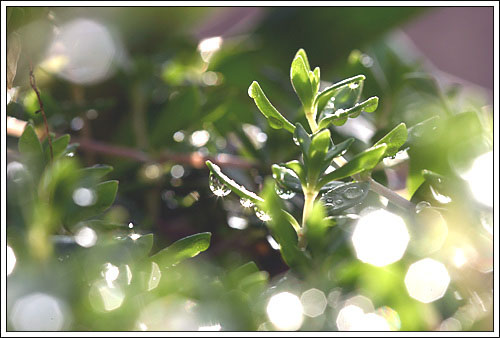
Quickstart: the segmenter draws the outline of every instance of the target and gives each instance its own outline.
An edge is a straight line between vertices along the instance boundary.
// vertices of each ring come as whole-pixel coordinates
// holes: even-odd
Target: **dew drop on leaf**
[[[296,193],[293,191],[289,190],[285,188],[280,187],[277,185],[275,185],[275,190],[279,197],[286,200],[290,199],[294,197]]]
[[[273,117],[269,116],[268,119],[269,124],[272,128],[277,129],[279,129],[283,128],[283,122]]]
[[[354,199],[360,197],[363,193],[363,192],[361,188],[354,186],[356,187],[351,187],[345,190],[343,196],[348,199]]]
[[[431,204],[429,202],[425,201],[422,201],[418,203],[415,208],[416,213],[420,213],[423,209],[431,207]]]
[[[256,216],[261,220],[261,221],[266,222],[270,221],[271,219],[270,215],[266,213],[262,210],[256,207],[254,208]]]
[[[254,205],[254,204],[250,199],[242,198],[240,199],[240,203],[243,207],[248,208],[253,207]]]
[[[213,174],[211,173],[209,177],[209,185],[210,189],[213,193],[215,195],[219,197],[223,197],[228,195],[231,191],[230,189],[225,186],[225,184],[221,183],[219,179]]]

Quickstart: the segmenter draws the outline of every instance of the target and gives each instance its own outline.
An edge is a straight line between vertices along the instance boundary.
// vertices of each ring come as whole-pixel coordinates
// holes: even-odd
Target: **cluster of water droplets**
[[[418,203],[417,204],[415,208],[416,213],[419,213],[426,208],[428,208],[432,207],[430,203],[426,201],[422,201]]]
[[[283,199],[287,200],[293,198],[296,194],[295,192],[286,188],[280,186],[276,184],[275,186],[275,190],[278,196]]]
[[[249,199],[245,198],[241,198],[240,200],[240,204],[245,208],[250,208],[254,206],[254,203]]]
[[[255,207],[254,210],[256,215],[261,221],[266,222],[271,221],[271,216],[262,210],[257,207]]]
[[[210,173],[209,178],[209,187],[213,194],[219,197],[224,197],[230,194],[231,190],[223,183],[218,179],[216,175]]]

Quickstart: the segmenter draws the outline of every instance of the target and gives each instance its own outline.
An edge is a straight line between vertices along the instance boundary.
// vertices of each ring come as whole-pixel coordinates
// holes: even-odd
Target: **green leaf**
[[[131,261],[143,259],[147,257],[153,246],[153,234],[149,234],[143,235],[136,239],[133,239],[128,236],[121,238],[114,238],[101,246],[97,246],[93,254],[101,256],[98,258],[116,265],[126,264],[130,264]]]
[[[317,107],[317,111],[320,112],[324,109],[330,99],[342,88],[350,85],[351,84],[356,84],[360,85],[361,82],[365,80],[365,75],[359,75],[344,80],[334,84],[331,86],[323,90],[316,98],[314,102]]]
[[[295,143],[301,147],[302,151],[305,156],[309,153],[309,149],[311,142],[311,138],[304,128],[300,123],[296,123],[296,125],[293,137]]]
[[[350,138],[338,144],[333,146],[327,153],[325,157],[325,166],[322,171],[326,170],[327,167],[331,164],[332,160],[338,156],[343,154],[350,146],[354,141],[354,138]]]
[[[297,52],[295,56],[295,59],[298,56],[302,57],[303,60],[308,71],[309,70],[311,69],[306,52],[305,51],[303,48],[300,48]]]
[[[328,151],[329,145],[331,144],[330,131],[327,129],[323,129],[313,135],[309,149],[308,157],[307,174],[309,183],[314,184],[318,178],[322,173],[321,169],[325,168],[324,162]],[[326,167],[330,164],[328,163]]]
[[[257,81],[254,81],[250,86],[248,90],[249,96],[254,99],[255,103],[261,112],[267,119],[270,126],[275,129],[279,129],[283,128],[292,133],[294,132],[295,126],[289,122],[286,118],[281,115],[278,111],[270,102],[265,95]]]
[[[305,67],[307,67],[304,60],[301,55],[296,55],[292,63],[290,71],[290,76],[292,85],[303,106],[305,111],[307,112],[311,111],[312,106],[315,94],[316,94],[313,90],[313,84],[309,75],[310,69]]]
[[[323,176],[320,180],[319,185],[320,187],[329,182],[335,180],[337,180],[363,172],[367,172],[375,167],[381,159],[387,148],[388,147],[384,144],[372,147],[358,154],[343,166]]]
[[[320,257],[325,254],[325,248],[328,244],[325,235],[328,228],[335,224],[333,220],[326,219],[326,214],[324,206],[320,203],[316,202],[313,207],[313,209],[309,217],[306,221],[306,230],[305,235],[308,243],[308,247],[311,252],[315,258]]]
[[[299,178],[302,184],[306,184],[306,170],[300,161],[296,160],[292,160],[283,164],[286,168],[293,170],[295,173]]]
[[[110,207],[113,203],[115,199],[117,193],[118,187],[118,180],[110,180],[112,181],[107,181],[100,183],[95,186],[95,191],[97,198],[96,203],[91,207],[96,213],[100,213],[104,211]]]
[[[28,168],[33,171],[33,175],[37,178],[40,176],[43,169],[44,159],[43,151],[42,146],[38,138],[32,125],[31,124],[27,124],[19,140],[18,144],[18,148],[21,155],[24,161]]]
[[[210,232],[205,232],[192,235],[181,239],[150,257],[151,260],[155,262],[161,267],[168,267],[175,265],[184,260],[190,258],[197,256],[201,252],[207,250],[210,244],[211,234]]]
[[[81,169],[81,173],[82,172],[84,176],[91,176],[93,180],[94,179],[99,179],[103,177],[113,170],[113,167],[106,165],[98,164],[94,165],[94,166]]]
[[[225,282],[228,288],[233,289],[238,288],[242,290],[247,290],[251,287],[255,285],[263,282],[267,282],[268,276],[267,272],[263,271],[259,271],[259,269],[256,264],[252,261],[251,261],[231,271],[227,274],[225,278]]]
[[[375,111],[378,106],[379,97],[372,97],[360,103],[358,103],[354,106],[348,109],[339,109],[329,108],[325,109],[324,117],[320,121],[318,127],[321,128],[326,128],[332,123],[338,126],[342,125],[346,122],[348,117],[353,118],[357,117],[362,111],[371,112]]]
[[[317,67],[314,69],[313,76],[313,80],[311,81],[313,89],[313,91],[315,94],[319,91],[320,81],[320,69],[321,68]]]
[[[274,164],[272,166],[272,171],[273,177],[279,187],[289,189],[296,192],[302,192],[302,183],[301,181],[294,171],[286,167]]]
[[[362,202],[366,197],[369,191],[370,186],[369,182],[350,182],[338,186],[322,194],[320,200],[324,205],[329,215],[335,215],[342,211],[352,207]]]
[[[426,137],[430,136],[433,132],[442,122],[440,116],[433,116],[421,122],[416,124],[409,128],[407,132],[408,134],[408,143],[414,143],[423,141]]]
[[[310,261],[303,251],[299,249],[297,245],[298,241],[298,236],[294,228],[289,222],[282,209],[282,202],[275,192],[274,183],[271,179],[267,179],[264,184],[264,188],[262,192],[262,196],[265,201],[258,204],[259,207],[271,216],[271,220],[266,223],[270,230],[272,235],[280,245],[280,251],[284,260],[287,265],[300,271],[304,271],[310,265]]]
[[[238,184],[223,173],[218,165],[214,164],[209,159],[206,164],[210,171],[212,175],[213,175],[222,183],[233,192],[237,194],[240,197],[252,201],[254,204],[258,202],[262,202],[262,199],[256,194],[246,189],[245,187]]]
[[[69,134],[65,134],[56,139],[52,139],[52,144],[53,158],[56,159],[63,155],[68,145],[70,140],[70,136]],[[50,151],[48,143],[48,141],[44,148],[44,155],[46,163],[50,163]]]
[[[405,123],[401,123],[392,130],[377,142],[376,142],[374,146],[382,144],[386,144],[387,146],[386,153],[385,151],[384,157],[390,156],[394,156],[398,151],[401,146],[406,142],[408,135],[408,131],[407,131]]]

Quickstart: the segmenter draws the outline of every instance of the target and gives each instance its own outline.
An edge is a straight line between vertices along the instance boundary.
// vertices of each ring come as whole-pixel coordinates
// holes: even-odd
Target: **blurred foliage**
[[[7,12],[8,48],[22,48],[8,53],[9,70],[15,68],[6,115],[28,122],[21,138],[7,137],[7,242],[15,257],[15,267],[8,277],[7,308],[8,330],[209,330],[278,330],[268,311],[269,299],[283,291],[299,296],[306,310],[307,290],[320,289],[325,305],[319,316],[305,315],[301,330],[338,330],[338,313],[349,303],[382,315],[397,330],[492,330],[492,207],[479,202],[465,173],[480,155],[491,151],[493,142],[493,113],[481,90],[456,85],[428,67],[404,37],[392,29],[428,9],[408,7],[246,8],[146,8],[8,7]],[[301,177],[289,176],[286,168],[296,171],[301,152],[285,129],[273,130],[248,96],[248,87],[255,79],[282,116],[295,126],[308,124],[301,104],[308,91],[298,99],[288,79],[293,54],[300,48],[307,50],[311,68],[321,65],[320,92],[343,79],[364,74],[362,89],[335,93],[346,111],[357,102],[367,102],[364,110],[349,111],[340,121],[323,120],[336,147],[354,164],[358,154],[370,153],[369,145],[387,144],[372,166],[374,179],[415,202],[419,213],[407,213],[362,186],[362,201],[345,209],[325,210],[317,203],[308,222],[311,253],[299,250],[295,244],[298,240],[290,220],[299,218],[304,201],[301,191]],[[383,268],[357,260],[351,238],[360,214],[368,207],[383,208],[404,218],[411,238],[404,258]],[[425,304],[409,296],[404,279],[411,264],[428,256],[445,264],[452,280],[443,298]],[[222,171],[249,190],[222,198],[213,197],[203,159],[219,163]],[[50,159],[37,99],[29,85],[29,60],[33,65],[53,138],[54,160]],[[249,191],[264,191],[251,202],[272,214],[272,222],[265,223],[239,201]],[[290,199],[281,200],[266,177],[272,175],[287,189],[295,192]],[[323,202],[340,195],[340,185],[326,181]],[[247,26],[233,24],[231,17],[248,13]],[[100,69],[98,80],[87,82],[78,79]],[[365,160],[341,178],[359,173]],[[327,103],[317,116],[321,119],[330,114]],[[378,109],[366,114],[376,95]],[[43,319],[54,312],[61,322]],[[232,165],[223,159],[238,160],[243,166]],[[444,221],[445,235],[437,230]],[[84,35],[74,27],[85,27]]]

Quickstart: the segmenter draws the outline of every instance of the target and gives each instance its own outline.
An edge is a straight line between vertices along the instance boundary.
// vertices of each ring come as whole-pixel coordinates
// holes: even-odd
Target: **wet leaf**
[[[258,82],[254,81],[250,86],[248,90],[249,96],[254,99],[255,103],[261,112],[268,120],[270,126],[275,129],[279,129],[283,128],[292,133],[294,132],[295,126],[289,122],[286,118],[281,115],[278,111],[270,102],[262,90]]]
[[[320,187],[329,182],[334,180],[338,180],[350,176],[363,172],[367,172],[375,167],[381,159],[387,147],[384,143],[375,147],[372,147],[358,154],[343,166],[323,176],[320,180],[319,185]]]
[[[369,191],[370,182],[349,182],[351,183],[346,183],[329,190],[321,195],[320,200],[323,204],[329,215],[335,215],[342,211],[352,207],[362,202],[366,197]]]
[[[201,252],[205,251],[210,246],[211,232],[204,232],[185,237],[175,242],[171,245],[150,257],[150,259],[158,264],[161,268],[169,267],[189,258],[195,257]]]
[[[386,144],[387,146],[386,152],[383,156],[385,157],[390,156],[394,156],[398,151],[401,146],[406,142],[408,135],[408,131],[407,131],[405,123],[401,123],[393,129],[381,139],[375,143],[374,147],[381,144]]]
[[[316,97],[315,102],[317,106],[317,111],[322,112],[325,107],[332,97],[338,93],[341,88],[354,84],[359,83],[365,80],[365,75],[359,75],[344,80],[334,84],[331,86],[325,89]]]
[[[255,203],[263,201],[259,196],[251,191],[247,190],[244,186],[238,184],[223,173],[218,165],[215,164],[208,160],[206,164],[210,171],[213,176],[214,174],[216,178],[229,189],[233,192],[237,194],[241,198],[247,199]]]

